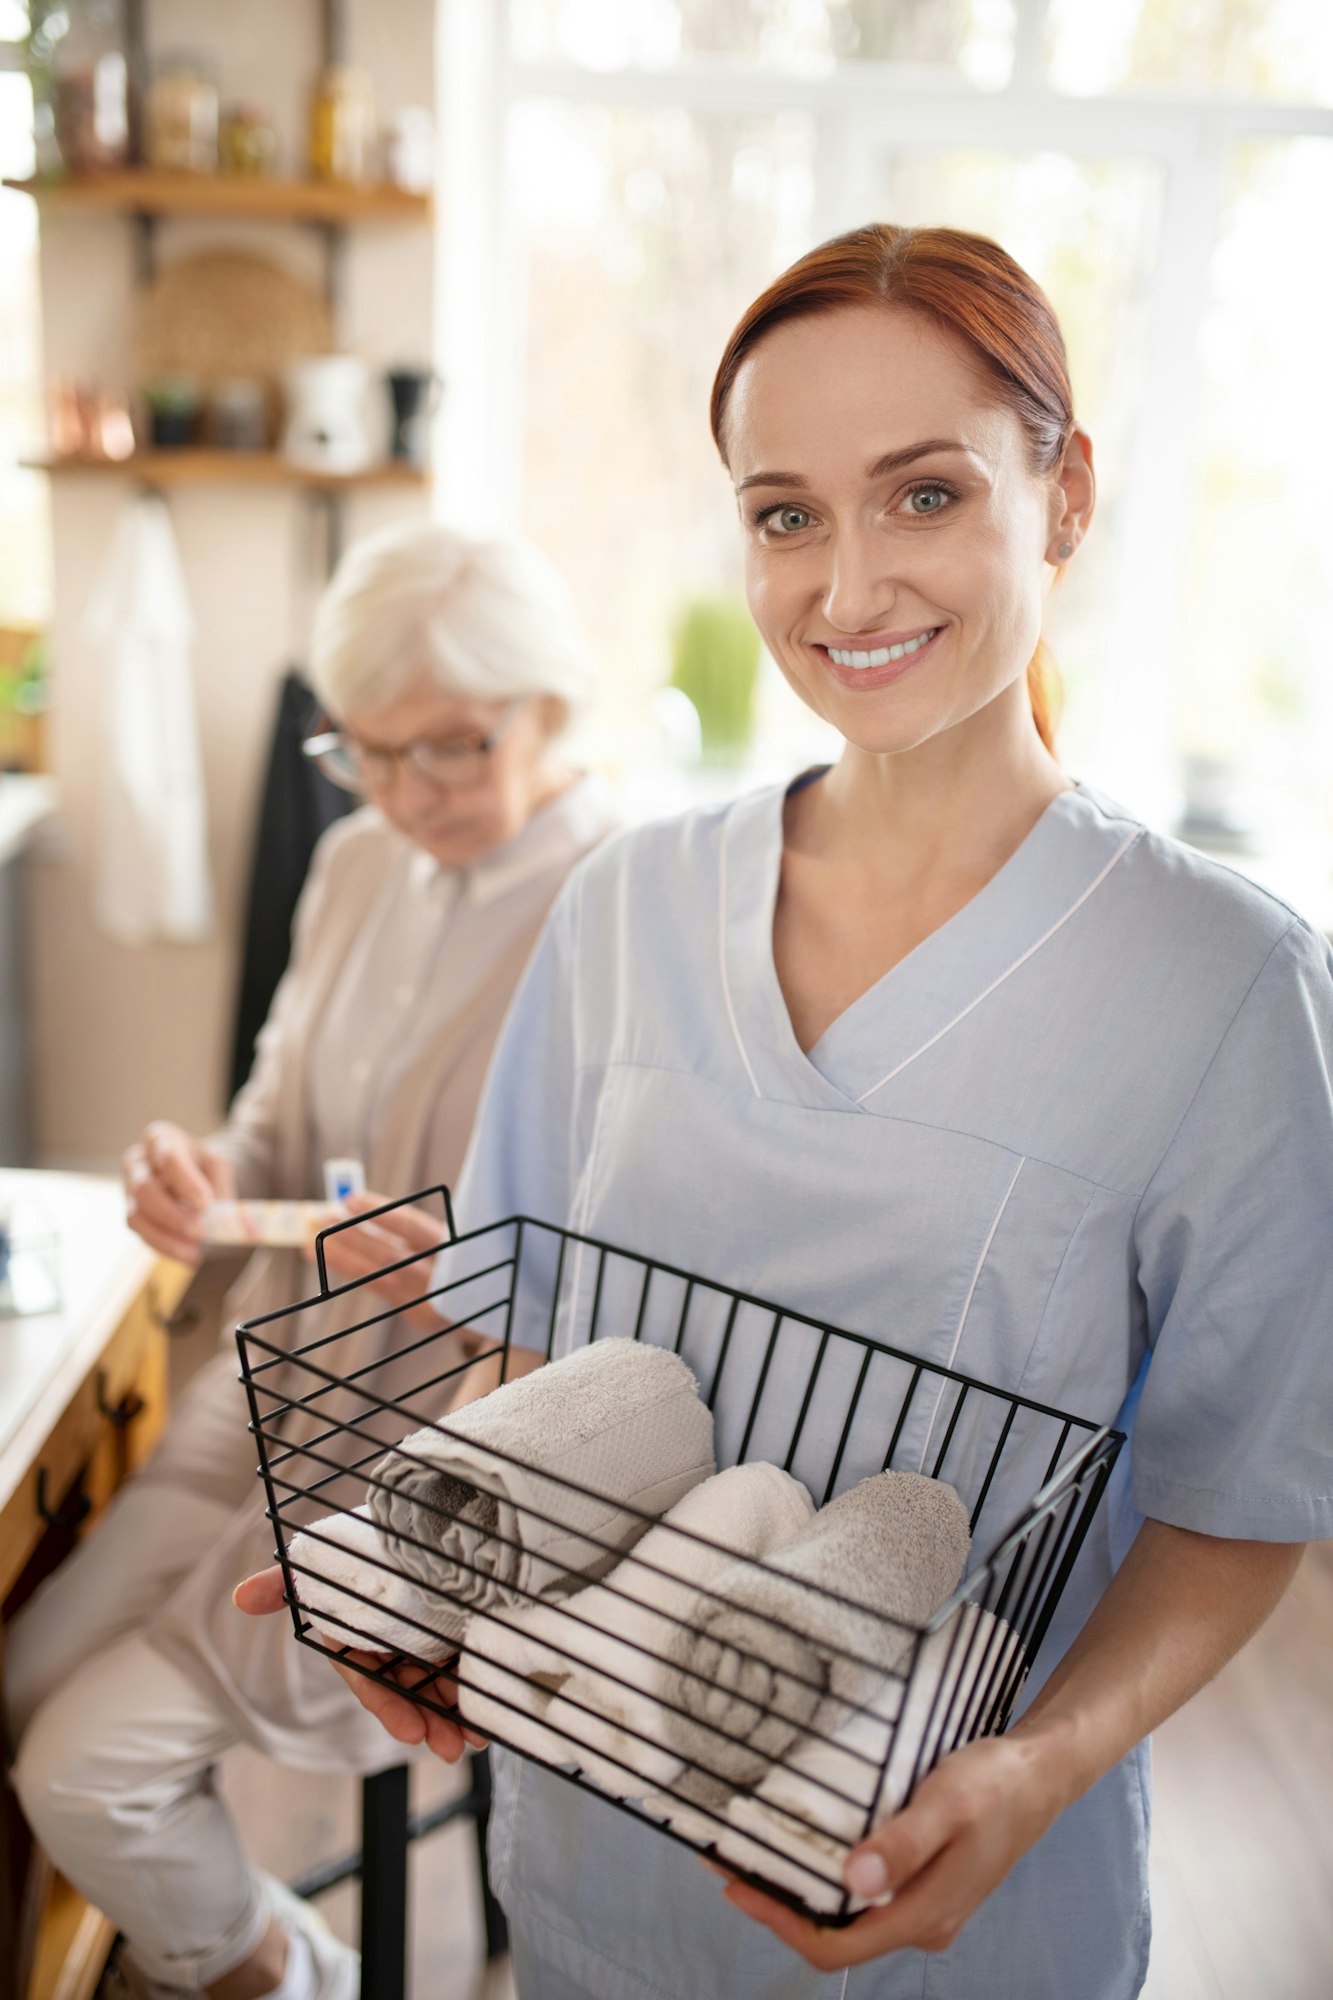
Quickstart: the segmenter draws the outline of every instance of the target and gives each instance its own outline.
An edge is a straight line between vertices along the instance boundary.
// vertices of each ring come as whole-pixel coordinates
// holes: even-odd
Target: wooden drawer
[[[84,1468],[88,1469],[86,1488],[95,1515],[127,1473],[147,1456],[160,1432],[166,1416],[166,1320],[189,1282],[190,1273],[181,1266],[162,1264],[132,1303],[104,1348],[99,1363],[82,1378],[49,1433],[26,1476],[0,1515],[0,1600],[4,1597],[38,1546],[48,1526],[41,1510],[60,1511]],[[135,1411],[128,1422],[118,1422],[116,1416]]]

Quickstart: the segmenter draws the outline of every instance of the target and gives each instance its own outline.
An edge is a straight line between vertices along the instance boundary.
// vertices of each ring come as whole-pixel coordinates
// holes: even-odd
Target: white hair
[[[399,524],[366,537],[348,550],[317,604],[311,638],[310,675],[320,698],[335,717],[385,705],[425,674],[447,692],[490,701],[544,695],[556,697],[571,711],[588,696],[592,671],[569,596],[555,568],[531,545],[517,539],[475,539],[437,523]]]

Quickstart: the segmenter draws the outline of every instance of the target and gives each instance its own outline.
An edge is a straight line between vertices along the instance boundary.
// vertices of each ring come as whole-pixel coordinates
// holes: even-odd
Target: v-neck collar
[[[967,904],[905,956],[842,1013],[807,1054],[796,1039],[773,961],[773,927],[783,847],[783,813],[788,786],[773,786],[740,800],[728,812],[722,831],[722,974],[739,1050],[755,1094],[818,1108],[874,1110],[876,1091],[943,1035],[1063,925],[1103,881],[1144,830],[1140,823],[1087,787],[1077,786],[1054,799],[1013,854]]]

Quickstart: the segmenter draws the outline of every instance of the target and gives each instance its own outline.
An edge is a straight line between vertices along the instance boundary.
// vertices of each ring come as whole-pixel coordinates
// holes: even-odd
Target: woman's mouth
[[[824,655],[835,677],[841,684],[858,689],[868,689],[883,686],[903,675],[932,648],[945,629],[941,626],[923,629],[875,646],[854,648],[817,644],[817,650]]]

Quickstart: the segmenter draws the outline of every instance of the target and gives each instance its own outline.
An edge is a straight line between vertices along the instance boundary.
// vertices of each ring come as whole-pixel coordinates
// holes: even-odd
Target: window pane
[[[1079,94],[1096,94],[1122,89],[1213,90],[1245,96],[1333,103],[1333,8],[1324,0],[1166,0],[1052,0],[1048,28],[1049,75],[1055,88]]]
[[[46,429],[43,416],[36,207],[27,196],[0,189],[0,623],[38,623],[48,615],[50,596],[50,549],[45,476],[18,468],[17,458],[40,443]],[[9,176],[31,171],[32,97],[27,77],[18,72],[0,72],[0,170]]]
[[[1327,260],[1309,251],[1333,206],[1333,141],[1301,139],[1247,144],[1236,156],[1200,352],[1202,409],[1200,483],[1187,579],[1177,724],[1181,752],[1235,763],[1238,809],[1256,815],[1264,841],[1300,824],[1333,838],[1333,678],[1328,669],[1329,632],[1333,629],[1333,547],[1329,534],[1328,470],[1333,460],[1333,404],[1326,392],[1333,291]]]
[[[1081,775],[1096,779],[1097,678],[1113,669],[1107,654],[1123,484],[1143,369],[1146,304],[1159,227],[1161,184],[1157,167],[1140,160],[979,153],[963,155],[880,157],[876,212],[899,223],[949,225],[982,233],[1002,243],[1047,291],[1060,320],[1069,354],[1076,413],[1093,438],[1100,480],[1095,526],[1052,602],[1047,631],[1065,691],[1061,750]]]
[[[696,118],[686,113],[523,102],[511,114],[508,164],[510,209],[518,231],[525,278],[522,526],[562,567],[604,668],[617,723],[628,732],[641,725],[648,694],[670,674],[672,628],[691,597],[740,587],[740,539],[731,492],[712,445],[707,416],[710,383],[724,342],[744,306],[810,242],[812,132],[803,116]]]
[[[752,57],[786,67],[826,69],[837,60],[875,60],[952,69],[985,88],[1002,88],[1010,72],[1014,34],[1014,0],[633,0],[514,0],[512,12],[514,53],[527,60],[563,60],[598,70],[634,66],[665,67],[685,57]]]

